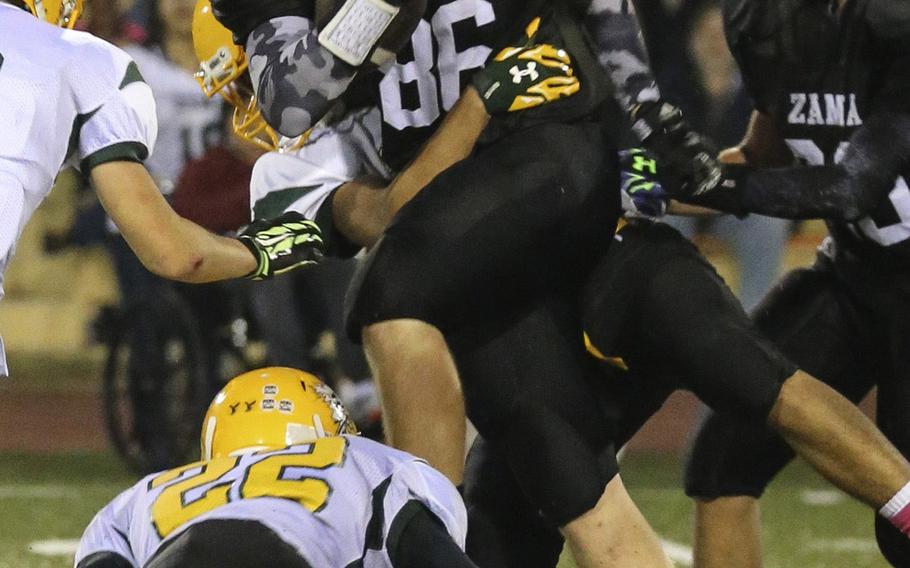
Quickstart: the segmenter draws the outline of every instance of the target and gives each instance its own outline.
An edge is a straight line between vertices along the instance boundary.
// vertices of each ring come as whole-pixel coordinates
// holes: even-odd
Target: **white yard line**
[[[846,495],[841,491],[834,489],[824,489],[820,490],[804,490],[800,492],[800,499],[802,503],[812,506],[832,506],[840,504],[846,500]]]
[[[805,548],[812,551],[845,553],[877,553],[878,549],[877,543],[874,539],[862,538],[821,538],[819,539],[813,539],[806,544]]]
[[[56,499],[68,496],[78,496],[80,492],[78,490],[62,485],[11,484],[0,485],[0,499]]]
[[[36,541],[29,544],[28,549],[31,553],[44,556],[72,556],[76,553],[79,541],[75,539],[52,539],[48,540]]]

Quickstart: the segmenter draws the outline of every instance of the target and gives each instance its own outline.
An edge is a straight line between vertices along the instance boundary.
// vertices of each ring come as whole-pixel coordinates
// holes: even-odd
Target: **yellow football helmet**
[[[195,6],[192,27],[194,47],[200,67],[194,76],[208,98],[219,94],[234,107],[233,128],[236,134],[267,151],[287,151],[299,148],[306,141],[306,135],[291,141],[286,140],[266,123],[261,114],[247,71],[248,63],[244,50],[233,43],[231,32],[220,24],[213,15],[210,0],[198,0]]]
[[[247,372],[231,380],[216,396],[208,410],[203,423],[201,442],[201,455],[205,460],[269,448],[282,448],[290,445],[308,443],[323,437],[358,433],[356,426],[334,391],[313,375],[296,369],[281,367],[270,367]]]
[[[23,0],[28,10],[38,18],[46,21],[52,24],[72,30],[81,15],[83,11],[83,0]]]

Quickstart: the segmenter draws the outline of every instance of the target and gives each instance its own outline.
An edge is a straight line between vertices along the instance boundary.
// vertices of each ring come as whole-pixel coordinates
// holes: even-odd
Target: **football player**
[[[719,207],[798,219],[825,218],[831,234],[813,267],[791,273],[755,311],[757,324],[791,360],[857,402],[874,386],[878,386],[877,421],[884,434],[907,456],[910,451],[910,382],[902,356],[905,352],[910,218],[908,180],[910,151],[910,8],[907,3],[886,0],[780,1],[729,0],[724,7],[727,38],[755,104],[751,125],[741,145],[726,152],[725,159],[745,165],[728,167],[728,180],[704,196]],[[758,521],[758,500],[768,483],[793,457],[792,449],[775,434],[719,414],[710,418],[697,438],[687,471],[687,491],[696,499],[698,515],[697,559],[702,567],[761,565]],[[910,487],[882,505],[874,524],[881,553],[895,566],[910,566],[910,544],[900,532],[910,528]]]
[[[910,477],[910,466],[854,406],[790,362],[772,342],[761,335],[717,273],[690,242],[670,226],[634,217],[617,232],[616,241],[599,263],[587,284],[583,301],[586,343],[594,357],[605,361],[604,354],[622,357],[621,366],[590,362],[588,374],[600,393],[602,407],[614,419],[616,446],[624,444],[676,388],[688,388],[722,416],[736,416],[739,422],[770,426],[813,466],[848,492],[877,509],[902,493]],[[468,553],[480,566],[555,567],[563,540],[524,498],[502,456],[505,450],[492,441],[480,441],[472,448],[466,468],[465,498],[469,513]],[[628,203],[636,216],[644,212],[659,215],[666,209],[667,198],[653,197],[662,190],[647,171],[656,164],[641,153],[632,153],[634,169],[624,183]],[[526,353],[531,365],[547,364]],[[459,368],[463,376],[476,371],[469,368]],[[523,364],[512,360],[506,366]],[[494,343],[490,349],[503,349]]]
[[[463,553],[466,525],[466,511],[455,486],[421,459],[358,436],[356,427],[333,391],[311,374],[289,368],[275,367],[250,371],[232,380],[216,396],[202,422],[201,461],[147,476],[122,493],[98,513],[86,529],[76,555],[76,568],[280,567],[295,568],[332,568],[355,566],[418,568],[474,566]]]
[[[476,88],[469,88],[442,122],[441,126],[409,166],[396,177],[389,189],[389,206],[393,213],[401,203],[422,188],[442,170],[469,154],[491,114],[532,107],[559,95],[577,92],[579,80],[565,68],[568,57],[562,50],[530,44],[540,28],[538,20],[523,33],[524,41],[514,49],[504,49],[474,81]],[[621,526],[629,530],[611,532],[617,539],[612,558],[630,562],[633,555],[640,560],[642,549],[648,549],[648,564],[663,565],[667,563],[656,539],[624,491],[618,478],[608,474],[602,481],[599,473],[593,473],[584,479],[590,485],[581,504],[576,501],[562,522],[568,522],[593,506],[599,499],[607,483],[612,480],[611,489],[617,499],[612,508],[599,507],[597,515],[600,520],[608,509],[617,516],[606,520],[612,526]],[[304,160],[310,170],[315,165],[328,166],[328,172],[319,172],[327,181],[345,169],[334,166],[375,155],[364,149],[363,144],[376,144],[380,138],[377,132],[362,137],[360,143],[349,146],[339,145],[347,134],[329,132],[337,125],[332,123],[327,129],[317,124],[310,136],[310,141],[295,156]],[[319,203],[313,196],[320,192],[318,176],[310,183],[275,193],[283,198],[273,200],[268,196],[260,202],[273,207],[299,198],[299,203]],[[593,398],[575,388],[564,388],[571,395],[560,401],[564,414],[581,417],[600,410],[587,407],[581,413],[574,401],[588,401]],[[273,174],[279,188],[290,180],[284,172],[293,172],[295,167],[285,167]],[[514,76],[525,77],[519,71],[532,62],[535,80],[514,81]],[[272,156],[273,163],[293,166],[295,157],[286,153]],[[334,219],[337,225],[340,199],[346,190],[341,186],[333,196]],[[514,386],[507,382],[495,393],[504,397]],[[213,58],[211,67],[214,76],[220,74],[220,62]],[[462,402],[458,396],[444,402],[459,408]],[[353,122],[355,132],[363,130],[368,121]],[[463,458],[460,454],[452,466],[461,469]],[[607,458],[597,469],[610,467],[611,458]],[[599,439],[604,428],[590,428]],[[268,178],[271,167],[256,171]],[[562,457],[554,454],[549,458],[563,465]],[[399,421],[413,421],[414,417],[398,416]],[[320,205],[317,216],[326,208],[327,200]],[[498,412],[492,403],[485,412]],[[256,110],[240,113],[252,117]],[[584,152],[576,148],[576,156],[585,156]],[[565,493],[571,498],[574,491],[566,488]],[[236,123],[243,124],[250,121],[240,118]],[[446,440],[454,446],[461,440]],[[338,125],[353,124],[344,119]],[[589,175],[596,175],[595,169],[589,169]],[[527,431],[524,435],[533,438],[533,433]],[[606,444],[605,440],[598,439],[597,444]],[[596,232],[601,233],[600,225],[596,224]],[[334,156],[339,151],[349,155]],[[302,171],[298,160],[296,171]],[[237,101],[238,106],[245,107],[243,102]],[[484,207],[497,205],[491,202]]]
[[[100,200],[142,262],[152,271],[169,278],[195,283],[242,276],[262,278],[314,260],[308,225],[294,215],[274,221],[262,221],[239,239],[218,237],[176,215],[163,198],[141,163],[152,151],[156,134],[155,103],[135,64],[121,50],[88,34],[60,28],[72,28],[81,12],[81,0],[0,1],[0,129],[4,133],[0,148],[0,284],[2,297],[2,273],[13,255],[15,244],[25,224],[51,188],[58,170],[65,164],[76,164],[95,186]],[[9,374],[0,342],[0,377]]]

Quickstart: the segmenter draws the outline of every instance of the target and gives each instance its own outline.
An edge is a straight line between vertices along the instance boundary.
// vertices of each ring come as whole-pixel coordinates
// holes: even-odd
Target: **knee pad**
[[[762,424],[757,424],[753,421],[742,421],[730,416],[712,414],[704,423],[699,432],[685,464],[685,492],[691,498],[710,499],[733,496],[748,496],[759,498],[775,475],[795,456],[792,449],[775,433]]]
[[[600,440],[597,432],[584,432],[544,406],[520,397],[503,421],[504,431],[497,442],[523,490],[549,521],[560,527],[592,509],[596,505],[610,480],[619,473],[613,445]],[[598,424],[591,424],[592,428],[599,428]]]

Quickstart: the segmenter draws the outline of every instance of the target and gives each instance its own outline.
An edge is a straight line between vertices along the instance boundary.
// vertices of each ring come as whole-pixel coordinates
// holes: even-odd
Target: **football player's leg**
[[[655,535],[632,504],[619,477],[612,441],[615,431],[593,385],[602,378],[593,374],[581,340],[575,302],[571,297],[541,303],[535,311],[521,315],[502,331],[502,321],[461,331],[450,338],[464,387],[469,415],[479,431],[507,464],[521,489],[551,524],[559,526],[580,566],[664,566],[668,563]]]
[[[734,565],[750,568],[761,565],[758,499],[770,481],[794,456],[792,449],[780,436],[762,422],[745,421],[734,415],[717,412],[710,415],[701,428],[687,463],[686,492],[696,500],[696,529],[695,550],[696,566],[706,568]],[[780,346],[789,357],[817,376],[824,377],[851,400],[857,401],[871,389],[871,379],[867,374],[868,368],[856,353],[857,336],[834,285],[832,276],[823,271],[805,270],[792,273],[775,290],[756,311],[756,325]]]
[[[569,276],[575,259],[593,256],[590,251],[602,246],[618,208],[618,194],[608,191],[615,180],[606,175],[602,137],[595,126],[545,125],[505,139],[443,173],[401,210],[354,279],[348,310],[351,337],[362,337],[382,396],[386,431],[395,445],[427,459],[457,484],[462,479],[464,423],[454,364],[446,351],[443,333],[529,301],[553,280]]]
[[[910,456],[910,377],[906,362],[906,354],[910,348],[907,342],[910,335],[906,322],[899,320],[905,311],[901,310],[895,313],[895,323],[889,333],[890,341],[887,349],[890,353],[891,371],[881,374],[878,381],[877,409],[876,416],[877,424],[892,443],[906,456]],[[875,523],[876,535],[880,551],[893,566],[910,566],[910,540],[887,519],[881,515],[876,515]]]
[[[481,568],[553,568],[557,565],[564,541],[556,526],[545,519],[520,489],[518,483],[499,450],[488,443],[482,436],[478,436],[471,447],[465,468],[464,498],[468,513],[468,532],[466,549],[469,557]]]

